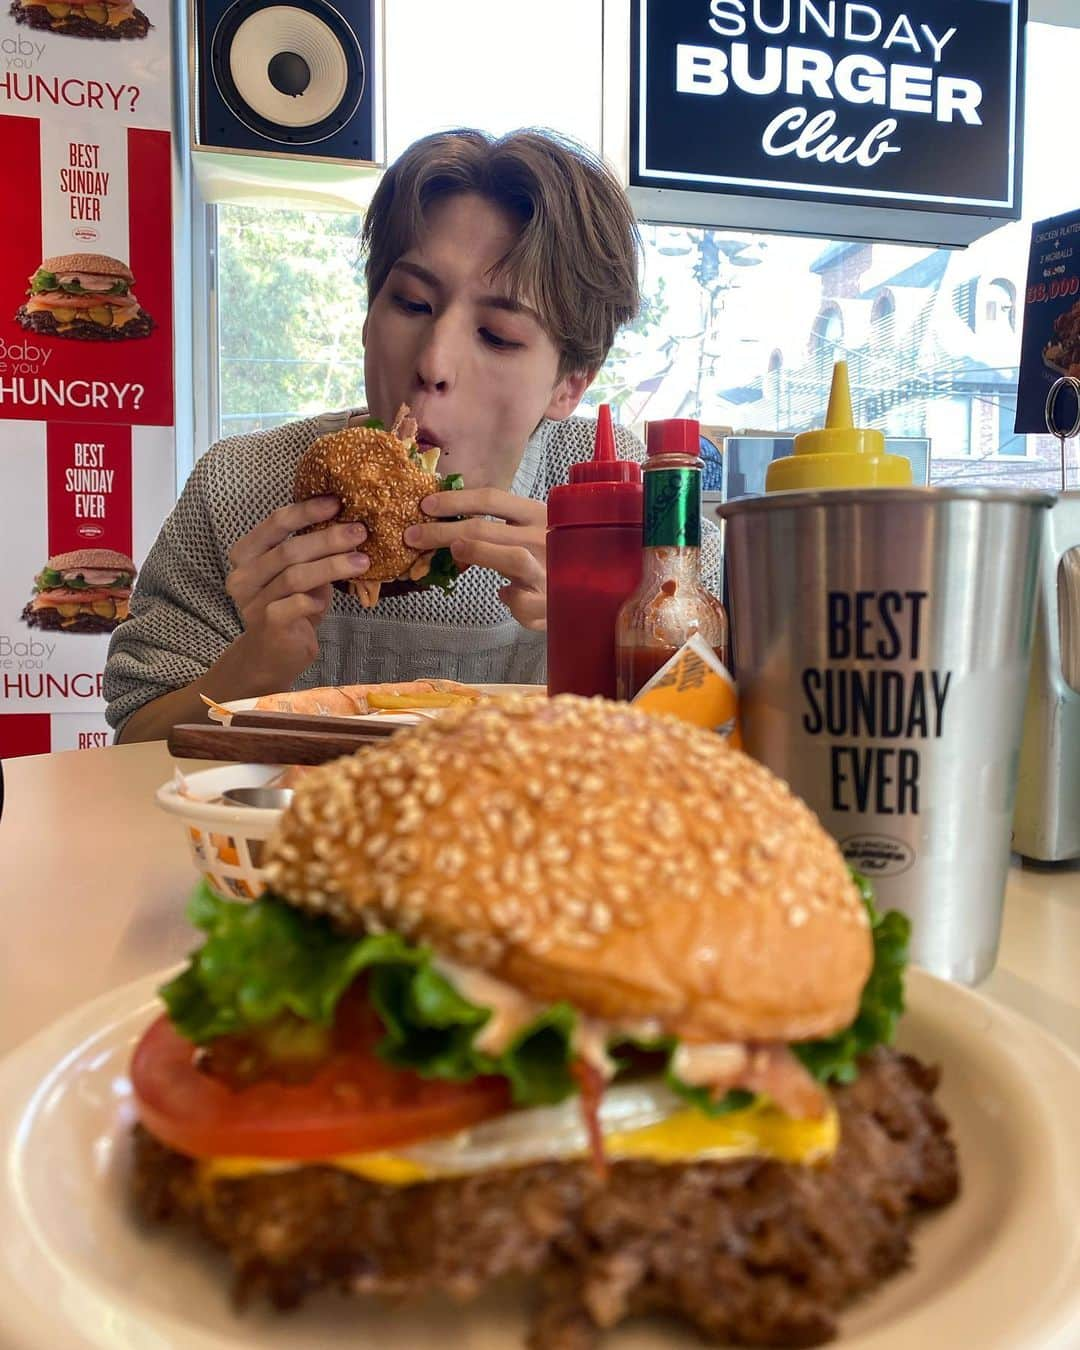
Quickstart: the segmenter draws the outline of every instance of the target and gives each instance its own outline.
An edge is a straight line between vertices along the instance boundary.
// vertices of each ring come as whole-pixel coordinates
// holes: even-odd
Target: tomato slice
[[[203,1072],[195,1064],[196,1048],[176,1031],[166,1015],[147,1028],[132,1057],[131,1078],[140,1120],[153,1136],[176,1150],[194,1157],[240,1156],[297,1160],[310,1160],[403,1146],[416,1141],[451,1134],[511,1109],[507,1080],[492,1076],[461,1083],[427,1079],[387,1066],[368,1049],[335,1050],[308,1081],[296,1085],[267,1079],[238,1089]]]

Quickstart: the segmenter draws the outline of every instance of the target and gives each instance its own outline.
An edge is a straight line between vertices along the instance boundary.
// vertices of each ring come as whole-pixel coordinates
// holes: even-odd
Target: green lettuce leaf
[[[577,1014],[564,1002],[548,1008],[513,1039],[498,1057],[477,1050],[472,1042],[491,1016],[490,1010],[469,1003],[431,965],[415,968],[381,966],[371,973],[371,999],[387,1031],[386,1038],[378,1049],[381,1057],[394,1066],[413,1070],[425,1076],[464,1081],[483,1075],[500,1075],[508,1078],[516,1105],[539,1105],[559,1102],[576,1090],[570,1070],[573,1055],[571,1044]]]
[[[871,923],[874,949],[873,968],[861,995],[859,1010],[854,1022],[846,1029],[827,1038],[795,1044],[791,1048],[809,1071],[820,1082],[851,1083],[857,1076],[857,1059],[878,1044],[891,1044],[897,1023],[904,1010],[904,970],[908,961],[908,946],[911,928],[910,921],[899,911],[877,912],[870,882],[855,872],[853,876],[858,886]]]
[[[222,1035],[254,1032],[288,1013],[313,1023],[330,1025],[338,1001],[359,973],[369,972],[371,998],[387,1032],[377,1051],[387,1062],[432,1077],[462,1081],[484,1074],[505,1075],[518,1105],[538,1105],[560,1101],[576,1089],[570,1071],[575,1013],[566,1003],[552,1006],[522,1030],[502,1054],[494,1057],[472,1048],[475,1036],[491,1017],[491,1010],[471,1004],[433,967],[430,949],[408,945],[397,933],[355,937],[339,933],[324,919],[308,916],[267,894],[251,904],[223,899],[202,883],[189,903],[189,919],[208,936],[184,971],[160,990],[174,1026],[187,1038],[202,1045]]]
[[[671,1091],[710,1117],[716,1117],[749,1107],[755,1099],[755,1094],[738,1089],[732,1089],[720,1099],[714,1101],[710,1087],[692,1085],[679,1078],[671,1068],[671,1058],[678,1044],[677,1038],[672,1036],[662,1036],[647,1039],[637,1038],[609,1047],[609,1052],[617,1067],[622,1067],[621,1047],[628,1044],[645,1051],[664,1054],[667,1058],[663,1076],[665,1084]]]
[[[74,295],[123,295],[129,291],[129,283],[122,278],[117,278],[107,291],[87,291],[77,280],[60,284],[56,273],[39,268],[30,279],[30,294],[37,294],[57,290]]]
[[[97,583],[88,583],[81,575],[65,580],[59,571],[46,567],[35,579],[35,589],[40,591],[61,586],[67,589],[77,590],[98,589]],[[109,583],[109,587],[129,587],[132,583],[134,577],[124,574],[117,577],[115,581]]]
[[[460,571],[449,547],[437,550],[432,558],[429,572],[417,583],[421,588],[435,587],[447,593],[452,593]],[[455,491],[464,489],[464,480],[461,474],[454,473],[440,479],[439,491]]]
[[[366,428],[378,430],[385,430],[385,424],[379,419],[375,417],[368,417],[360,425]]]
[[[513,1099],[517,1104],[545,1105],[558,1103],[578,1090],[570,1069],[574,1058],[572,1039],[576,1022],[576,1013],[570,1004],[561,1003],[551,1006],[517,1036],[506,1051],[495,1062],[493,1071],[503,1074],[510,1080]]]
[[[420,588],[435,587],[449,594],[453,590],[460,571],[449,547],[444,547],[434,553],[428,573],[416,583]]]
[[[677,1078],[669,1069],[665,1076],[665,1082],[670,1089],[709,1117],[717,1117],[748,1108],[755,1100],[755,1094],[741,1089],[731,1089],[720,1100],[713,1100],[711,1090],[705,1086],[692,1086]]]
[[[39,268],[30,279],[30,294],[36,294],[57,289],[57,278],[55,273]]]
[[[251,904],[223,899],[203,883],[192,897],[188,917],[207,937],[184,971],[160,990],[175,1027],[190,1040],[202,1045],[222,1035],[257,1032],[288,1015],[322,1026],[331,1025],[338,1001],[360,973],[367,972],[370,997],[386,1031],[377,1051],[388,1063],[428,1076],[462,1082],[480,1075],[502,1075],[510,1082],[514,1103],[524,1106],[558,1103],[577,1090],[573,1076],[575,1009],[563,1002],[547,1008],[496,1057],[475,1048],[476,1037],[492,1016],[490,1009],[470,1003],[434,965],[432,952],[391,933],[356,937],[340,933],[324,919],[307,915],[269,894]],[[819,1082],[850,1082],[857,1076],[857,1058],[878,1044],[891,1042],[904,1005],[903,976],[910,925],[900,913],[877,914],[868,884],[856,877],[872,923],[875,960],[853,1025],[829,1038],[792,1045],[798,1057]],[[711,1117],[749,1106],[753,1094],[735,1089],[715,1103],[706,1088],[684,1084],[669,1068],[674,1037],[632,1043],[668,1055],[666,1080],[671,1089]]]
[[[326,920],[310,916],[266,895],[250,905],[223,899],[202,882],[188,906],[188,919],[207,935],[205,943],[191,957],[187,968],[160,990],[172,1021],[182,1034],[198,1044],[265,1025],[287,1012],[314,1023],[330,1025],[339,999],[360,972],[380,962],[417,963],[425,958],[396,934],[380,934],[357,939],[337,933]]]

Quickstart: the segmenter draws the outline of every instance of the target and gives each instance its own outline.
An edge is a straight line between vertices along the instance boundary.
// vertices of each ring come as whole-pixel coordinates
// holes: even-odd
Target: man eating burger
[[[203,456],[143,566],[129,622],[114,638],[105,675],[107,715],[122,741],[165,736],[174,723],[203,716],[202,694],[220,701],[302,687],[442,676],[466,682],[535,683],[545,679],[546,499],[550,487],[567,480],[570,463],[590,456],[595,424],[572,414],[607,355],[617,331],[638,309],[637,238],[632,210],[615,176],[590,153],[551,134],[527,130],[496,138],[468,130],[428,136],[405,151],[384,175],[366,215],[365,407],[223,441]],[[359,592],[372,567],[367,523],[342,515],[340,498],[327,494],[293,501],[296,466],[314,441],[373,418],[389,429],[403,403],[416,423],[416,447],[440,449],[439,477],[460,476],[463,488],[428,494],[401,542],[418,556],[447,550],[461,574],[454,587],[381,588],[377,603],[365,609]],[[720,587],[715,530],[706,539],[706,579]],[[642,458],[642,447],[620,429],[620,454]]]

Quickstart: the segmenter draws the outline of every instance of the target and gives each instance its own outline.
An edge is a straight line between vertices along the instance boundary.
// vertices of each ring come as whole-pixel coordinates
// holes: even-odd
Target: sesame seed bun
[[[342,504],[340,514],[328,524],[360,520],[369,532],[362,547],[371,562],[362,579],[366,582],[387,582],[407,577],[421,552],[404,544],[403,530],[426,519],[418,504],[424,497],[439,490],[439,477],[411,463],[408,443],[390,432],[359,425],[319,437],[304,453],[295,471],[293,495],[296,502],[327,494],[338,497]]]
[[[119,260],[107,255],[83,253],[75,253],[67,255],[59,255],[43,259],[40,265],[41,270],[56,273],[79,272],[120,278],[130,283],[134,281],[134,276],[129,267]]]
[[[108,549],[87,548],[52,556],[48,559],[47,566],[56,571],[62,571],[83,568],[98,570],[115,569],[134,574],[137,570],[133,560],[128,556],[120,552]]]
[[[567,1000],[588,1015],[614,1020],[652,1018],[666,1031],[691,1040],[795,1040],[824,1035],[851,1024],[872,962],[872,945],[865,911],[839,850],[809,809],[766,769],[709,732],[603,700],[563,696],[552,699],[506,698],[455,711],[305,776],[268,847],[265,872],[272,890],[304,910],[325,914],[350,931],[395,930],[459,962],[488,971],[542,1002]]]

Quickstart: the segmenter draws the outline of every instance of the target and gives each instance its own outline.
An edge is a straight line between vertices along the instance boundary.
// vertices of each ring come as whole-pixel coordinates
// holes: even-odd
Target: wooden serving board
[[[262,724],[251,726],[219,726],[197,723],[175,725],[167,739],[169,752],[176,758],[192,758],[232,762],[292,765],[317,765],[353,753],[367,745],[379,742],[397,729],[383,727],[360,734],[351,731],[325,730],[283,729]]]

